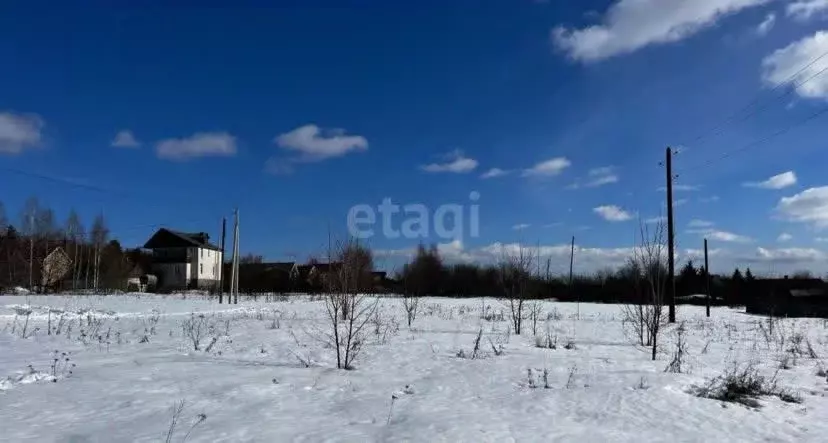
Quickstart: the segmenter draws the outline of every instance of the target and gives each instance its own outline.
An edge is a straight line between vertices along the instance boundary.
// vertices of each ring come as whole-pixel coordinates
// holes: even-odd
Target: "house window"
[[[203,268],[203,264],[200,264],[200,274],[203,274],[204,273]]]
[[[200,257],[203,258],[204,254],[203,255],[204,251],[203,249],[200,249]]]

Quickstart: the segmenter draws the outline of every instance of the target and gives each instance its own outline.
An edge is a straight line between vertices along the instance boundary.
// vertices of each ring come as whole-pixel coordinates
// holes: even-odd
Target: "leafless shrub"
[[[220,320],[213,315],[197,314],[191,313],[190,317],[186,319],[182,322],[182,335],[190,341],[195,351],[200,351],[202,342],[205,338],[210,337],[210,341],[208,345],[205,349],[205,353],[210,351],[222,335],[229,336],[229,320],[225,320],[224,325],[224,331],[220,331]]]
[[[539,302],[532,302],[529,307],[530,314],[530,318],[532,322],[532,332],[535,337],[537,334],[537,327],[539,319],[542,317],[542,311],[543,305]]]
[[[577,371],[577,367],[576,366],[572,366],[569,371],[568,380],[567,378],[566,388],[570,390],[573,386],[574,380],[575,375]]]
[[[182,399],[181,401],[173,404],[171,422],[166,436],[165,443],[171,443],[176,427],[184,408],[185,404],[185,400]]]
[[[676,329],[675,333],[676,337],[675,347],[673,352],[672,359],[663,372],[676,373],[683,373],[687,371],[687,367],[684,363],[685,357],[687,354],[687,344],[685,336],[686,331],[684,322],[681,322]]]
[[[421,298],[414,294],[410,294],[406,292],[403,296],[401,300],[406,314],[407,323],[409,328],[411,327],[417,316],[419,312],[420,299]]]
[[[460,349],[455,355],[459,358],[477,359],[480,355],[480,350],[481,352],[480,346],[482,338],[483,332],[482,327],[478,332],[473,343],[473,348],[471,354],[466,354],[464,350]]]
[[[762,396],[775,396],[786,402],[793,403],[800,403],[804,400],[800,395],[792,391],[779,387],[775,376],[770,379],[760,374],[753,364],[749,364],[741,368],[736,363],[721,376],[711,379],[704,386],[695,388],[694,394],[699,397],[741,404],[745,406],[757,408],[761,406],[757,399]]]
[[[650,346],[652,350],[652,360],[656,359],[658,336],[662,327],[666,322],[664,311],[664,295],[666,291],[667,270],[664,264],[666,257],[666,243],[664,239],[664,223],[657,223],[653,231],[645,224],[641,222],[640,226],[641,244],[635,248],[633,256],[621,272],[628,273],[634,283],[634,289],[639,302],[622,307],[623,321],[626,330],[634,336],[637,343],[643,346]]]
[[[521,335],[523,321],[526,316],[524,305],[529,295],[529,290],[533,260],[533,254],[520,244],[515,251],[510,252],[504,251],[503,256],[498,266],[498,279],[507,300],[512,326],[516,335]]]
[[[338,369],[353,369],[353,364],[362,349],[365,340],[364,329],[377,309],[378,300],[371,301],[362,293],[372,286],[373,259],[370,250],[351,240],[339,246],[336,259],[339,269],[333,268],[326,279],[325,307],[330,328],[323,335],[326,341],[336,352]],[[329,259],[334,257],[329,251]]]

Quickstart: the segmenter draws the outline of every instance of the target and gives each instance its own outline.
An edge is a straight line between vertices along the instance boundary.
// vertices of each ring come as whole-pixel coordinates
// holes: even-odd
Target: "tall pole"
[[[236,276],[235,267],[236,254],[235,243],[235,235],[237,223],[237,212],[238,211],[234,210],[234,226],[233,237],[234,243],[231,255],[231,265],[230,267],[231,277],[228,294],[228,304],[232,302],[234,292]]]
[[[569,277],[569,281],[568,283],[570,295],[571,296],[573,292],[573,275],[574,253],[575,238],[576,237],[572,236],[571,245],[570,258]],[[579,318],[579,311],[580,313],[579,304],[579,296],[576,303],[577,315],[578,320]]]
[[[666,147],[666,177],[668,230],[668,281],[669,323],[676,323],[675,293],[674,234],[673,203],[673,185],[672,162],[672,151],[670,147]]]
[[[705,262],[704,269],[705,267],[706,290],[707,294],[706,301],[707,299],[706,308],[706,317],[710,318],[711,291],[710,293],[710,276],[708,256],[708,242],[706,238],[704,240],[704,258]]]
[[[30,239],[30,245],[29,268],[29,289],[30,291],[34,289],[33,284],[33,266],[34,244],[34,235],[36,231],[34,221],[34,214],[30,214],[30,227],[29,231]]]
[[[239,271],[239,212],[236,208],[235,215],[235,221],[234,244],[234,274],[235,276],[233,293],[234,291],[234,304],[238,304]]]
[[[226,217],[222,219],[221,240],[220,244],[221,250],[221,255],[218,268],[219,270],[219,288],[218,295],[220,304],[223,303],[224,285],[224,273],[225,253],[226,231]]]

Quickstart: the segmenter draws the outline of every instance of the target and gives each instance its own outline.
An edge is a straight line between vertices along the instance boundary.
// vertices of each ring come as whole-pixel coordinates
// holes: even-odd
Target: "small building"
[[[828,289],[825,282],[819,279],[807,278],[788,278],[782,279],[758,279],[751,283],[750,295],[746,299],[746,312],[751,314],[768,315],[776,317],[817,317],[828,318]]]
[[[221,249],[209,242],[209,236],[206,232],[190,233],[176,231],[165,228],[161,228],[145,243],[144,248],[152,251],[152,274],[156,276],[158,288],[162,290],[197,289],[211,289],[216,288],[221,277],[223,258]]]

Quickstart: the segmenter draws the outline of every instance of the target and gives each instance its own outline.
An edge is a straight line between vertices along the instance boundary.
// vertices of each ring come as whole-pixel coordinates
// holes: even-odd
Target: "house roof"
[[[269,263],[240,263],[239,266],[240,270],[243,269],[251,271],[267,272],[274,271],[289,273],[293,270],[295,263],[293,262],[273,262]]]
[[[148,240],[144,246],[147,249],[171,248],[178,247],[195,247],[220,251],[221,249],[213,244],[209,243],[209,235],[203,232],[195,233],[189,233],[171,230],[166,228],[161,228]]]

